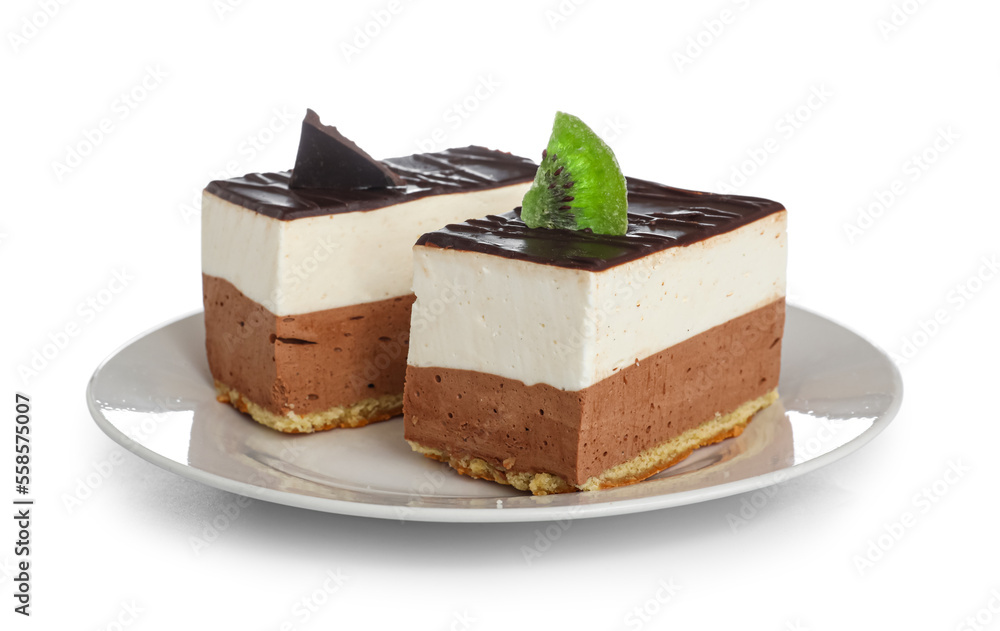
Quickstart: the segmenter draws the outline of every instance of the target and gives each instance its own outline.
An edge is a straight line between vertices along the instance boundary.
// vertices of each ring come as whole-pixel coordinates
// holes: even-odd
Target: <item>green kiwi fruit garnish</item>
[[[627,199],[626,182],[611,148],[577,117],[561,112],[557,112],[548,144],[532,185],[523,198],[521,217],[529,228],[558,228],[576,230],[589,230],[599,234],[624,235],[627,229]]]

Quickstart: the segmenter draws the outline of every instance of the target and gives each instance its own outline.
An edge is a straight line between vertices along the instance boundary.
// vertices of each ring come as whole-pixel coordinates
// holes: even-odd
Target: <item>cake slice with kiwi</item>
[[[560,113],[522,208],[449,225],[422,235],[414,248],[414,296],[404,398],[405,437],[416,452],[451,465],[460,473],[541,494],[606,488],[638,482],[680,461],[697,448],[740,434],[756,412],[776,401],[785,310],[786,212],[781,204],[758,198],[695,192],[622,176],[613,152],[578,118]]]
[[[356,427],[392,417],[401,411],[411,306],[412,244],[422,234],[445,224],[512,208],[529,188],[536,166],[532,161],[503,152],[472,146],[379,161],[371,157],[310,110],[303,121],[297,158],[292,171],[252,174],[208,184],[202,201],[202,263],[207,356],[218,397],[266,426],[285,432],[301,433],[341,427]]]

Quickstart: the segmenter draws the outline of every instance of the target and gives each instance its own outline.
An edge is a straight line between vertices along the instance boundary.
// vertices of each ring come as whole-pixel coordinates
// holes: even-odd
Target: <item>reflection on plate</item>
[[[91,414],[105,433],[137,455],[174,473],[226,490],[264,500],[321,511],[391,519],[460,522],[537,521],[622,514],[682,505],[740,493],[792,478],[839,459],[869,441],[889,423],[901,404],[902,384],[896,367],[882,352],[852,332],[817,315],[789,305],[787,311],[778,402],[758,414],[741,436],[701,449],[682,462],[641,483],[603,491],[534,497],[503,486],[457,475],[447,466],[414,454],[403,440],[401,418],[361,428],[292,436],[269,430],[217,401],[204,354],[204,327],[201,313],[170,322],[129,342],[97,368],[87,391]]]

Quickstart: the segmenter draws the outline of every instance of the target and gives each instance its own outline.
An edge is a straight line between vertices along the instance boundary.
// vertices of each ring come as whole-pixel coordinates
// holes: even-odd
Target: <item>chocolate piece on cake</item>
[[[786,211],[780,204],[765,199],[691,192],[631,178],[628,182],[628,231],[620,236],[559,229],[527,228],[516,211],[455,224],[422,236],[414,250],[414,303],[404,402],[405,437],[415,451],[450,464],[461,473],[504,483],[538,494],[605,488],[639,481],[687,457],[695,448],[740,434],[755,412],[776,400],[785,309]]]
[[[286,432],[308,432],[338,427],[356,427],[400,413],[411,310],[412,246],[419,235],[446,224],[514,207],[524,194],[537,167],[527,159],[479,147],[467,147],[385,160],[379,164],[402,184],[372,188],[370,179],[359,180],[359,187],[295,188],[289,172],[252,174],[207,185],[202,205],[202,260],[207,354],[220,400],[227,401],[265,425]],[[295,170],[303,168],[303,152]]]
[[[315,112],[309,109],[302,125],[297,157],[290,180],[291,188],[322,188],[326,189],[361,188],[380,188],[405,185],[403,179],[384,164],[373,158],[354,143],[342,135],[335,127],[323,125]]]

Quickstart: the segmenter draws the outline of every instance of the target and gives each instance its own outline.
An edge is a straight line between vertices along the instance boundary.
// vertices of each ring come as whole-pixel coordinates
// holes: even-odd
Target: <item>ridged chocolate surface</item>
[[[476,191],[530,181],[534,177],[537,165],[528,159],[476,146],[390,159],[382,161],[403,179],[405,186],[373,189],[294,189],[289,186],[291,172],[249,174],[238,178],[210,182],[205,190],[223,199],[279,220],[290,220],[305,217],[376,209],[433,195]]]
[[[781,204],[761,198],[705,193],[678,189],[639,179],[628,178],[628,232],[620,236],[562,229],[528,228],[520,218],[520,207],[507,213],[450,225],[420,237],[416,244],[477,252],[563,267],[599,271],[672,247],[685,245],[736,229],[771,214],[785,210]]]

